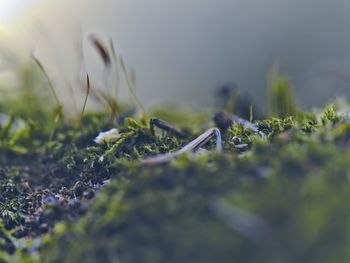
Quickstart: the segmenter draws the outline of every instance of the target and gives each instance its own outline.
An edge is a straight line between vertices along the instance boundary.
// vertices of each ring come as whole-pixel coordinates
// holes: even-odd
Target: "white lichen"
[[[98,133],[100,134],[94,139],[94,141],[95,143],[100,144],[104,144],[113,142],[117,141],[120,137],[120,134],[118,130],[114,128],[108,131]]]

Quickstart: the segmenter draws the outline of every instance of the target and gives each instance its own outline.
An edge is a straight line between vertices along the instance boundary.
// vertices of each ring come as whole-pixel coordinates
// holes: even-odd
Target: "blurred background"
[[[305,108],[322,105],[339,96],[350,96],[350,1],[346,0],[208,0],[90,0],[0,0],[0,85],[11,88],[16,86],[16,71],[29,61],[32,53],[43,63],[62,100],[69,100],[65,92],[69,85],[79,86],[87,71],[93,80],[103,85],[106,73],[102,60],[87,39],[92,33],[107,41],[112,37],[118,54],[122,56],[129,68],[134,69],[136,80],[136,93],[146,105],[164,104],[166,103],[195,106],[209,106],[213,104],[213,95],[216,88],[226,84],[237,85],[242,93],[249,94],[260,108],[265,109],[268,66],[277,58],[280,63],[280,71],[287,76],[294,86],[297,102]]]

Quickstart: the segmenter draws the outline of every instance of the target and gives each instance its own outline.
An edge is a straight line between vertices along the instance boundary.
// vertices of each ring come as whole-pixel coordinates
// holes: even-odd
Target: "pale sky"
[[[267,68],[272,56],[279,56],[283,72],[289,75],[295,85],[299,101],[305,105],[320,103],[333,96],[334,90],[347,93],[350,81],[350,1],[345,0],[162,0],[47,0],[30,11],[29,19],[22,19],[14,31],[25,40],[19,41],[36,50],[38,57],[49,66],[52,73],[57,79],[65,75],[67,79],[71,78],[70,74],[76,70],[77,44],[81,31],[83,32],[84,50],[87,62],[87,70],[97,79],[101,65],[95,53],[90,49],[86,39],[90,33],[96,33],[105,38],[113,37],[118,50],[123,56],[128,65],[133,67],[136,71],[138,82],[138,92],[142,98],[152,103],[173,101],[187,104],[210,103],[213,88],[221,83],[235,81],[245,91],[256,97],[260,104],[264,104]],[[0,0],[0,21],[8,21],[23,11],[32,0]],[[18,11],[14,11],[16,3],[22,7]]]

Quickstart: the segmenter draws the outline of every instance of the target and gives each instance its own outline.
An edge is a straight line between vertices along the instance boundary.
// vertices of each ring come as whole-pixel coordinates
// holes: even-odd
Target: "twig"
[[[150,127],[152,134],[155,134],[154,127],[155,126],[156,126],[161,129],[162,129],[171,134],[173,134],[177,137],[182,138],[180,139],[186,138],[186,134],[177,128],[165,121],[158,118],[151,118],[150,121]]]
[[[184,154],[191,151],[197,151],[200,147],[204,145],[211,139],[215,136],[216,138],[216,150],[220,152],[222,151],[222,143],[221,134],[218,128],[211,128],[195,139],[176,152],[157,155],[158,156],[148,158],[142,161],[143,164],[149,166],[153,166],[170,162],[171,160],[175,159]]]

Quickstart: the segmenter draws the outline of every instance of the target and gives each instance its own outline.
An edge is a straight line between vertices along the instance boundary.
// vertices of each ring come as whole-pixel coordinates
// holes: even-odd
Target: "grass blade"
[[[32,54],[32,58],[39,68],[47,80],[50,88],[53,94],[57,104],[57,106],[61,107],[61,103],[56,92],[51,80],[47,72],[41,62],[33,55]]]
[[[86,90],[86,94],[83,106],[81,113],[81,119],[82,119],[86,108],[88,97],[90,93],[90,79],[88,73],[86,76],[86,86],[87,84]]]
[[[111,60],[110,55],[108,49],[102,41],[94,35],[91,35],[90,38],[90,40],[99,54],[103,61],[106,67],[110,67],[111,63]]]

